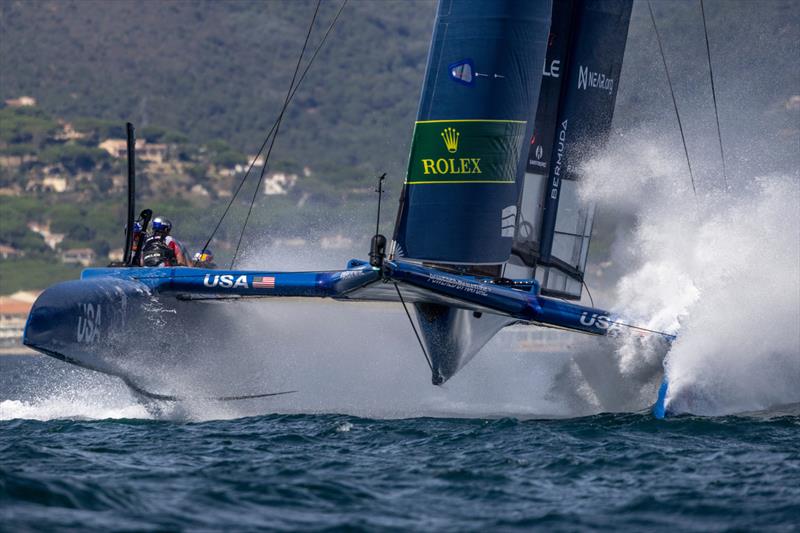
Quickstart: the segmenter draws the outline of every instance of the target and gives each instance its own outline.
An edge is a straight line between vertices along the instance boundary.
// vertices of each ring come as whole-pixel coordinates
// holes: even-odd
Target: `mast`
[[[130,267],[132,263],[133,233],[135,214],[135,136],[134,127],[131,122],[126,123],[127,143],[127,154],[128,184],[127,191],[128,195],[127,200],[127,210],[125,239],[125,243],[123,253],[123,264]]]

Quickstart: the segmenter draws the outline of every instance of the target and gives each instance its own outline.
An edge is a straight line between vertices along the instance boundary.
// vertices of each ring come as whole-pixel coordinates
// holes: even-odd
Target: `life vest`
[[[147,267],[174,266],[175,262],[175,251],[160,237],[155,236],[148,239],[143,248],[141,256],[143,266]]]

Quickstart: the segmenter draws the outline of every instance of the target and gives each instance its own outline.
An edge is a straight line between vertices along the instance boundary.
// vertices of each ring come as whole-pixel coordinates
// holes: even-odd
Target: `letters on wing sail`
[[[518,211],[515,240],[509,270],[519,277],[534,277],[541,282],[543,293],[568,298],[580,298],[595,207],[581,203],[578,194],[579,169],[584,161],[602,149],[609,135],[627,36],[632,0],[567,0],[554,3],[547,52],[541,73],[542,83],[526,160]]]

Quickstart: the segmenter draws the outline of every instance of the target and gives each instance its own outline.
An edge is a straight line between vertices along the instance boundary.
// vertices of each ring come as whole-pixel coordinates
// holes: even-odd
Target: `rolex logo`
[[[447,127],[440,133],[443,139],[446,147],[449,153],[454,153],[457,151],[460,134],[458,131],[451,127]]]

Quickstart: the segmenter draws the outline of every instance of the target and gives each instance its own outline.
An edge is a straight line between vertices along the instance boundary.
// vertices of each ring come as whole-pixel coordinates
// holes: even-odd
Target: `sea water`
[[[525,530],[571,531],[584,529],[720,531],[724,530],[795,531],[800,520],[800,405],[765,412],[717,417],[680,416],[661,422],[645,412],[552,419],[421,417],[396,419],[357,417],[340,414],[266,414],[241,418],[203,419],[202,410],[160,417],[149,414],[119,383],[64,368],[46,358],[1,358],[0,435],[0,529],[7,531],[228,529],[233,530],[361,530],[468,531]],[[42,386],[55,373],[62,385]],[[42,394],[30,396],[39,378]]]

